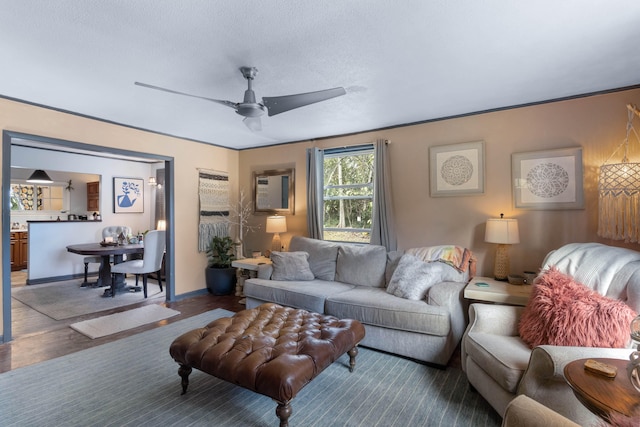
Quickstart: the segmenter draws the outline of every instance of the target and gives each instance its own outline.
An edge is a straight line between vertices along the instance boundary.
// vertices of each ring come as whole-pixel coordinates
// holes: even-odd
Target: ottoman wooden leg
[[[289,403],[282,403],[278,402],[278,405],[276,409],[276,414],[280,420],[279,427],[288,427],[288,420],[292,413],[292,409]]]
[[[181,383],[182,387],[182,391],[181,395],[184,395],[186,393],[189,382],[188,378],[191,372],[192,372],[192,368],[188,366],[184,365],[180,365],[178,372],[179,375],[182,379]]]
[[[359,348],[355,347],[348,351],[348,355],[350,356],[350,363],[349,361],[350,366],[349,368],[350,372],[353,372],[356,362],[356,357],[358,353],[358,349]]]

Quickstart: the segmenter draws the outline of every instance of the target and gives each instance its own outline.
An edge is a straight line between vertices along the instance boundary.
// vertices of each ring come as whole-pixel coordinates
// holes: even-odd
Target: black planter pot
[[[219,268],[207,267],[205,270],[206,283],[209,293],[216,295],[230,295],[235,291],[236,279],[236,269],[232,267],[226,268]]]

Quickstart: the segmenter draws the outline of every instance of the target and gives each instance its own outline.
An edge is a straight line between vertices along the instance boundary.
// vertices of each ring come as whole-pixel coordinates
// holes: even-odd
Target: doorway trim
[[[3,129],[2,136],[2,206],[6,207],[10,205],[11,159],[11,150],[13,138],[49,144],[59,147],[63,151],[81,150],[86,151],[111,155],[126,156],[154,161],[164,161],[165,175],[165,203],[167,227],[166,232],[166,253],[165,268],[166,302],[175,301],[175,272],[174,186],[175,166],[173,157],[156,154],[119,149],[108,147],[11,131]],[[12,321],[11,298],[10,236],[11,221],[9,209],[3,209],[1,222],[2,238],[2,299],[3,325],[0,343],[12,341],[11,319]]]

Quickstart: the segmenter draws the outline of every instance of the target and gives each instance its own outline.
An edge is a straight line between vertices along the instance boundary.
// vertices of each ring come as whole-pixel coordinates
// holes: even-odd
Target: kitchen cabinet
[[[28,232],[11,232],[10,244],[11,266],[12,271],[22,270],[27,268],[28,260]]]
[[[100,181],[94,182],[87,182],[87,210],[90,211],[99,212],[100,208]]]

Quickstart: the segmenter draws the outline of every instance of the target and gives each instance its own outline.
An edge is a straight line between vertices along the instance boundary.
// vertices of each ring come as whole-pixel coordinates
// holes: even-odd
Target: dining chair
[[[115,274],[127,274],[125,273],[135,274],[136,278],[136,287],[139,291],[138,283],[139,277],[142,274],[144,298],[147,298],[147,277],[149,273],[157,273],[158,284],[161,292],[163,290],[161,276],[160,272],[165,249],[165,239],[166,231],[162,230],[154,230],[147,232],[144,241],[144,247],[143,258],[124,262],[116,264],[111,267],[112,279],[111,296],[114,297],[116,292],[115,285],[116,281]]]
[[[131,228],[126,226],[109,226],[102,229],[102,240],[104,241],[106,237],[113,236],[117,236],[121,234],[119,233],[124,233],[125,237],[131,235]],[[88,283],[88,265],[91,263],[96,263],[101,264],[102,260],[102,256],[87,256],[83,258],[84,268],[84,284]],[[112,256],[110,261],[113,261]]]

